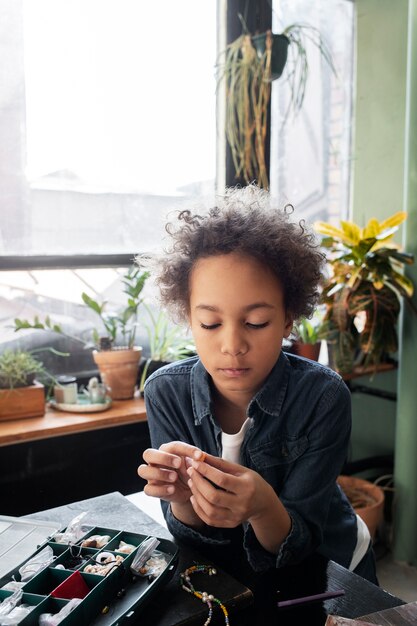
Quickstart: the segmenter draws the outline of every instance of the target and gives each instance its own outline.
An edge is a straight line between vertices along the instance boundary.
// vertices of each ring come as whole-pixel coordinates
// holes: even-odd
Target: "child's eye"
[[[259,324],[255,324],[247,322],[247,326],[250,328],[255,329],[259,329],[264,328],[269,325],[269,322],[267,322]]]
[[[218,323],[210,325],[207,325],[203,323],[200,323],[200,327],[207,330],[214,330],[216,328],[220,326],[220,324]]]

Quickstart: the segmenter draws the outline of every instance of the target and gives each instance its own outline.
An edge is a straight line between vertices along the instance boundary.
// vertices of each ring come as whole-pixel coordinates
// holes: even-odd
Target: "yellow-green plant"
[[[314,226],[317,233],[324,235],[321,243],[327,255],[329,274],[324,281],[321,299],[326,308],[321,334],[331,346],[335,368],[342,373],[351,373],[357,366],[376,367],[398,349],[397,323],[402,299],[412,304],[413,284],[403,273],[404,266],[414,263],[413,255],[402,251],[393,241],[393,236],[407,216],[406,212],[398,212],[381,222],[373,217],[363,229],[351,221],[340,221],[340,228],[324,222],[317,222]]]

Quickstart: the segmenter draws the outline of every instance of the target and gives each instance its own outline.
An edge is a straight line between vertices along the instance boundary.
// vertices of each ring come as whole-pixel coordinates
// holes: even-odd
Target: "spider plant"
[[[96,314],[100,321],[100,327],[91,329],[91,340],[85,340],[81,338],[67,333],[59,324],[52,322],[48,315],[42,322],[37,315],[33,321],[17,318],[13,321],[15,331],[26,329],[39,329],[47,331],[52,331],[84,344],[86,348],[94,347],[100,350],[110,350],[115,345],[116,339],[120,336],[124,346],[129,349],[133,348],[135,344],[138,312],[143,301],[141,294],[146,282],[150,275],[149,271],[144,271],[137,267],[133,266],[123,275],[122,282],[124,286],[123,291],[126,296],[126,302],[119,312],[107,312],[107,301],[99,302],[84,292],[81,295],[84,304]]]
[[[139,389],[141,393],[143,392],[145,381],[150,372],[150,367],[152,363],[158,362],[159,366],[174,361],[183,359],[188,357],[195,353],[195,347],[191,338],[184,335],[184,329],[180,326],[172,325],[169,320],[165,312],[161,309],[156,314],[146,303],[142,303],[149,316],[150,323],[144,325],[148,333],[149,346],[149,356],[146,360],[141,371]]]
[[[285,116],[284,124],[292,111],[295,116],[303,106],[308,76],[307,42],[312,42],[319,50],[325,60],[334,71],[331,55],[318,30],[312,26],[296,23],[288,26],[281,34],[274,34],[270,31],[259,35],[251,36],[243,23],[244,33],[228,45],[220,55],[217,67],[217,85],[225,84],[226,106],[226,116],[225,129],[227,142],[230,148],[237,178],[242,177],[247,184],[256,180],[259,186],[268,189],[269,183],[266,162],[266,142],[269,120],[269,111],[271,96],[271,81],[280,77],[284,70],[283,80],[288,82],[290,95],[289,105]]]
[[[363,229],[351,221],[340,221],[341,229],[324,222],[317,222],[313,228],[323,236],[321,244],[327,252],[329,275],[324,281],[321,301],[327,307],[321,332],[333,351],[335,368],[342,373],[349,373],[359,366],[377,368],[379,364],[387,360],[398,348],[397,324],[402,298],[412,306],[413,284],[403,273],[404,266],[413,264],[414,256],[402,251],[392,240],[399,226],[406,218],[406,212],[398,212],[381,222],[373,217]]]

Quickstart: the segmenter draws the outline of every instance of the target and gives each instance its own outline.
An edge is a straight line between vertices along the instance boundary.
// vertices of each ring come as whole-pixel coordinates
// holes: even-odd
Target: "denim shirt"
[[[339,375],[332,370],[317,363],[290,354],[282,353],[262,387],[252,399],[247,408],[247,416],[253,419],[241,446],[241,464],[257,472],[273,487],[291,518],[291,529],[276,555],[264,550],[249,523],[243,523],[243,550],[252,569],[256,571],[297,563],[316,551],[346,567],[350,564],[357,538],[356,516],[347,499],[335,482],[346,458],[351,428],[351,407],[350,392]],[[210,381],[210,377],[197,356],[162,367],[147,380],[145,387],[145,399],[152,446],[158,448],[162,443],[178,440],[194,445],[212,455],[221,456],[221,430],[214,417]],[[169,530],[178,539],[199,546],[226,546],[233,540],[231,530],[206,526],[198,529],[188,527],[175,518],[168,503],[161,501]]]

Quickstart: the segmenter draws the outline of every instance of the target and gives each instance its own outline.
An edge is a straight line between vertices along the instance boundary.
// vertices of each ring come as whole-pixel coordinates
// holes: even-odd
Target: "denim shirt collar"
[[[259,413],[258,408],[265,414],[270,416],[277,417],[280,415],[282,406],[285,396],[289,378],[290,362],[282,350],[279,357],[261,389],[256,394],[250,402],[247,411],[247,415],[255,419]],[[190,380],[193,411],[195,424],[199,425],[205,417],[212,416],[212,395],[209,375],[200,360],[198,359],[192,368]]]

